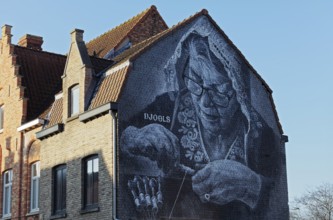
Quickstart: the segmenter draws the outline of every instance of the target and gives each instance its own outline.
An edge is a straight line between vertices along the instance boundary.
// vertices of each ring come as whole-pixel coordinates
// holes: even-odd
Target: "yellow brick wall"
[[[40,187],[41,211],[44,215],[44,219],[48,219],[52,213],[52,168],[63,163],[67,165],[67,204],[66,208],[68,219],[111,219],[112,213],[112,193],[113,157],[112,134],[112,116],[108,114],[86,123],[81,122],[77,119],[71,121],[66,123],[63,132],[42,140],[42,145],[40,153],[41,163],[41,182]],[[82,159],[93,154],[98,154],[99,158],[99,205],[100,211],[86,214],[79,214],[82,207]]]
[[[1,185],[0,190],[0,213],[2,213],[2,190],[3,192],[2,176],[3,172],[9,169],[13,169],[12,199],[12,209],[11,207],[12,219],[20,216],[19,211],[21,200],[23,196],[20,191],[20,173],[21,175],[20,157],[23,149],[21,148],[22,138],[21,133],[17,132],[17,129],[21,124],[25,117],[26,100],[23,99],[23,88],[20,86],[21,78],[18,74],[19,67],[16,63],[16,57],[13,53],[13,46],[10,39],[11,38],[10,29],[5,37],[3,28],[3,34],[0,46],[0,106],[4,106],[4,127],[0,134],[1,157],[0,166],[0,173],[1,171],[0,181]]]

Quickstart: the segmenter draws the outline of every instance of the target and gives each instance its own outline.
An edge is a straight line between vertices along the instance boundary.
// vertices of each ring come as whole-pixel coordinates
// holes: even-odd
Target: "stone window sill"
[[[80,212],[80,214],[85,214],[95,212],[99,212],[100,210],[98,206],[93,206],[95,207],[87,207],[83,208]]]
[[[27,218],[29,216],[37,215],[41,214],[39,212],[39,210],[35,210],[33,211],[32,211],[26,214]]]
[[[66,218],[67,216],[67,214],[65,213],[60,213],[62,214],[57,214],[50,216],[50,220],[55,219]]]
[[[74,114],[76,115],[73,115],[68,118],[67,118],[66,122],[70,122],[74,120],[79,118],[79,114]]]
[[[5,216],[4,216],[0,219],[2,220],[6,220],[11,219],[11,215],[7,215]]]

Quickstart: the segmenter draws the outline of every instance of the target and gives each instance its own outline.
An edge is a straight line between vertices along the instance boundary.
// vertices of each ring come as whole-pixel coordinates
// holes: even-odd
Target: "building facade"
[[[0,64],[0,117],[1,171],[2,186],[0,191],[1,201],[0,210],[4,219],[193,219],[288,219],[288,197],[286,173],[285,148],[286,137],[280,124],[269,87],[204,9],[198,13],[169,29],[156,9],[152,6],[124,23],[85,44],[83,30],[76,29],[71,32],[71,44],[67,56],[42,51],[42,37],[27,35],[15,46],[11,41],[11,26],[5,25],[2,29]]]
[[[66,61],[66,57],[61,55],[45,52],[42,49],[43,40],[40,36],[27,35],[23,36],[17,45],[11,43],[11,26],[5,24],[2,28],[2,35],[0,45],[1,49],[0,54],[0,91],[1,125],[0,134],[1,156],[1,205],[0,207],[3,218],[21,219],[38,217],[38,189],[37,184],[39,177],[39,153],[40,145],[34,134],[31,130],[40,128],[44,122],[42,118],[48,105],[52,104],[54,98],[52,98],[53,94],[61,89],[59,82]],[[43,74],[47,71],[48,75]]]

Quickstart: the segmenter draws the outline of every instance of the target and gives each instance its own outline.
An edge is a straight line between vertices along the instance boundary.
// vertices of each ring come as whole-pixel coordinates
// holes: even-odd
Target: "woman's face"
[[[190,59],[188,72],[184,77],[185,85],[191,93],[191,96],[198,116],[204,128],[211,132],[216,132],[227,129],[232,122],[236,112],[240,108],[236,98],[236,94],[228,77],[226,72],[222,66],[216,67],[209,59],[195,57]]]

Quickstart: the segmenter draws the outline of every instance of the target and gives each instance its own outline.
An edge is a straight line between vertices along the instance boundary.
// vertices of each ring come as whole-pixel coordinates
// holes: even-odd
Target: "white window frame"
[[[31,183],[30,190],[31,188],[30,195],[30,212],[38,212],[39,210],[39,190],[40,172],[40,161],[34,162],[36,163],[31,164]],[[36,198],[36,207],[33,207],[33,198]],[[36,168],[36,174],[35,176],[33,175],[34,167]],[[36,190],[34,190],[34,181],[36,184]]]
[[[3,131],[4,125],[4,106],[2,106],[4,105],[0,106],[0,132]]]
[[[11,199],[12,193],[12,185],[13,173],[12,169],[8,170],[3,173],[3,217],[10,217],[11,215],[11,207],[12,197]],[[6,196],[6,191],[10,192],[7,194],[8,196],[7,198]],[[6,178],[7,176],[8,178],[8,179]],[[7,206],[7,210],[6,208]],[[9,183],[6,183],[7,182]]]
[[[53,168],[53,177],[52,198],[52,212],[55,216],[59,215],[61,216],[66,215],[66,210],[67,184],[67,166],[66,164],[62,164]],[[60,172],[60,176],[58,176],[58,172]]]
[[[97,155],[90,155],[84,159],[84,181],[83,186],[84,190],[83,201],[83,209],[89,209],[89,207],[96,208],[98,207],[98,198],[99,188],[98,190],[99,181],[98,177],[99,173],[99,156]],[[88,184],[88,177],[89,173],[91,174],[95,173],[92,175],[93,185]],[[94,201],[88,201],[88,188],[92,189],[90,196],[92,197],[97,196],[94,198],[89,199]],[[97,183],[97,187],[92,186],[96,183]],[[93,203],[90,202],[95,202]]]
[[[73,116],[78,115],[79,111],[79,104],[80,94],[79,85],[76,85],[71,88],[70,89],[70,104],[69,108],[70,112],[70,117]],[[77,96],[74,96],[74,93],[75,95],[77,91]]]

